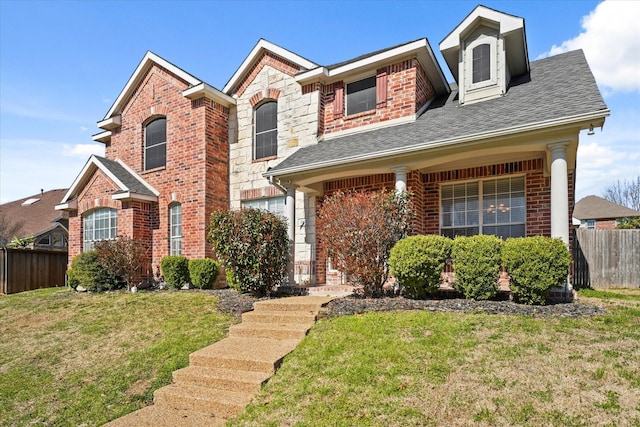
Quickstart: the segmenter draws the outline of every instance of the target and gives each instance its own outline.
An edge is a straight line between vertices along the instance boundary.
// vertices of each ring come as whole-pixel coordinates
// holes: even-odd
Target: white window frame
[[[113,208],[99,208],[83,214],[83,251],[85,252],[93,249],[96,242],[104,240],[114,240],[117,236],[117,227],[118,211]],[[106,220],[107,226],[102,226]],[[96,225],[100,225],[99,229]]]
[[[364,113],[370,111],[376,110],[377,94],[376,92],[377,88],[377,75],[367,75],[365,76],[361,76],[358,78],[345,83],[344,88],[344,108],[346,116],[351,115]],[[373,108],[367,109],[368,110],[359,111],[354,113],[349,111],[348,105],[349,105],[348,99],[349,97],[349,86],[368,79],[373,79],[374,83],[373,88]]]
[[[486,234],[486,228],[492,227],[503,226],[510,227],[523,225],[523,236],[527,236],[527,223],[526,206],[527,202],[526,181],[525,175],[510,175],[508,176],[494,177],[483,179],[444,183],[440,184],[439,220],[440,234],[445,235],[446,230],[454,230],[457,228],[462,228],[467,229],[477,227],[479,234]],[[465,225],[456,227],[452,213],[451,225],[444,226],[443,195],[443,188],[449,186],[460,186],[470,184],[477,184],[478,189],[477,196],[477,209],[471,210],[464,208],[465,217],[470,212],[477,212],[477,222],[469,224],[468,218],[465,218]],[[513,206],[511,200],[513,200],[513,194],[520,192],[509,190],[509,207],[503,206],[503,207],[492,205],[485,207],[485,196],[483,188],[486,182],[504,180],[522,179],[523,206]],[[489,210],[500,210],[504,213],[512,209],[521,209],[523,213],[523,222],[517,221],[489,223],[484,223],[484,214],[485,210],[490,214]],[[464,202],[467,203],[468,196],[465,192]],[[455,196],[451,200],[455,200]],[[487,234],[496,235],[492,233]]]
[[[277,100],[272,99],[268,99],[255,107],[253,113],[253,128],[254,132],[253,143],[253,160],[269,159],[277,156],[278,150],[278,104]],[[258,132],[257,128],[258,124],[258,119],[257,114],[259,109],[264,106],[271,103],[275,104],[276,110],[276,124],[275,128],[271,128],[263,131]],[[275,131],[276,147],[275,153],[268,156],[264,156],[258,157],[257,153],[258,141],[258,135],[267,134]]]
[[[170,250],[170,255],[182,255],[183,234],[182,233],[182,205],[179,203],[174,203],[169,206],[169,218]]]
[[[275,197],[263,198],[260,199],[244,200],[241,202],[242,208],[251,208],[265,210],[284,218],[286,216],[285,197],[283,196],[279,196]]]
[[[464,56],[465,76],[465,84],[468,91],[480,89],[497,84],[497,38],[483,34],[466,46]],[[490,48],[490,78],[473,84],[473,49],[484,44],[488,44]]]
[[[167,118],[164,116],[158,116],[148,121],[144,126],[144,159],[143,159],[145,171],[159,168],[166,167],[167,159]],[[164,142],[159,143],[154,145],[150,147],[147,146],[147,130],[148,126],[157,121],[163,119],[165,122],[165,129]],[[147,152],[149,148],[154,148],[164,146],[164,161],[162,165],[155,166],[151,168],[147,168]]]

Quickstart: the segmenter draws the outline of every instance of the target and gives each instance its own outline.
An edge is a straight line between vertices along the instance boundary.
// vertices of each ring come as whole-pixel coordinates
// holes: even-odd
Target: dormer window
[[[350,83],[346,84],[346,105],[347,107],[346,114],[351,115],[367,111],[376,109],[376,76],[371,76],[371,77]]]
[[[473,48],[472,53],[473,58],[472,61],[472,82],[475,84],[491,79],[491,61],[490,55],[491,49],[489,43],[485,43]]]

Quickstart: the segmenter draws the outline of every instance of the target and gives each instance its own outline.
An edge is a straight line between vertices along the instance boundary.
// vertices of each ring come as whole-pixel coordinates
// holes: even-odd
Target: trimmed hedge
[[[452,242],[449,238],[437,235],[416,235],[399,240],[391,250],[388,262],[392,274],[403,288],[405,292],[410,298],[422,299],[436,292],[441,282],[441,274],[444,270],[446,261],[451,252]]]
[[[71,263],[71,268],[67,271],[68,279],[68,285],[74,289],[80,286],[89,291],[94,292],[101,292],[120,288],[124,286],[124,281],[99,262],[97,251],[93,250],[81,253],[74,258]]]
[[[208,258],[196,259],[189,260],[188,265],[189,273],[191,281],[194,287],[201,289],[211,289],[217,278],[220,272],[219,265],[215,260]]]
[[[501,262],[501,250],[504,243],[500,238],[490,235],[476,235],[469,237],[456,237],[453,242],[452,252],[455,274],[454,288],[463,294],[465,298],[477,300],[485,300],[491,298],[497,294]]]
[[[188,259],[183,256],[166,256],[161,259],[160,267],[166,283],[170,288],[179,289],[184,285],[189,283],[190,277],[189,272]]]
[[[515,301],[526,304],[544,304],[552,288],[561,285],[567,280],[571,259],[569,251],[562,240],[541,236],[521,238],[511,238],[507,240],[502,251],[503,262],[506,270],[510,276],[510,288]]]

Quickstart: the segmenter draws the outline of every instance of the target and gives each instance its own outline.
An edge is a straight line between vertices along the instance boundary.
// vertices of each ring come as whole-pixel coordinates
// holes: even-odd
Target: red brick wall
[[[169,254],[169,207],[172,202],[182,203],[183,254],[189,258],[213,257],[210,245],[206,241],[206,227],[213,209],[228,209],[229,198],[228,181],[228,127],[229,109],[211,100],[204,98],[192,101],[182,96],[182,91],[188,87],[187,83],[155,64],[136,89],[122,112],[122,126],[113,133],[110,143],[106,146],[106,157],[112,159],[120,158],[161,194],[157,203],[126,202],[119,211],[119,231],[130,230],[135,237],[151,245],[149,270],[155,270],[162,257]],[[166,166],[147,171],[143,171],[144,147],[144,126],[149,120],[159,116],[167,116],[167,141]],[[70,229],[70,247],[75,247],[72,239],[76,240],[80,231]],[[75,222],[71,221],[70,226],[79,230],[80,217]],[[110,193],[117,189],[113,185],[105,191],[110,201]],[[81,202],[90,195],[83,195],[78,198]]]
[[[597,220],[595,226],[596,229],[615,229],[617,224],[615,219],[611,220]]]
[[[550,199],[551,195],[550,186],[550,178],[543,175],[543,159],[504,163],[471,168],[425,174],[425,234],[439,234],[439,184],[504,176],[515,174],[525,174],[526,200],[526,231],[528,236],[541,235],[550,236],[551,230]],[[570,177],[569,187],[572,188],[573,181]]]
[[[376,109],[352,115],[345,115],[334,110],[336,93],[345,97],[343,104],[346,107],[346,82],[341,81],[322,86],[320,116],[323,120],[319,130],[319,134],[343,131],[366,125],[383,122],[415,114],[436,93],[416,57],[376,70],[376,75],[386,75],[386,102],[379,103]]]

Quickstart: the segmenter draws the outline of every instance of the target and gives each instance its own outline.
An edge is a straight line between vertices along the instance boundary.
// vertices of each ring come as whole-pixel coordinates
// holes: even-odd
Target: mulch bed
[[[445,299],[413,300],[401,296],[374,298],[365,298],[357,296],[349,296],[332,300],[326,307],[324,315],[331,316],[351,315],[374,311],[409,310],[425,310],[433,312],[467,312],[510,315],[519,315],[533,317],[587,317],[605,314],[606,310],[602,307],[579,302],[559,303],[542,306],[532,306],[515,303],[511,301],[478,301],[462,299]],[[220,301],[217,307],[219,311],[233,314],[238,317],[244,312],[252,310],[254,302],[268,298],[257,298],[248,294],[241,294],[234,290],[228,288],[207,291],[220,297]]]

